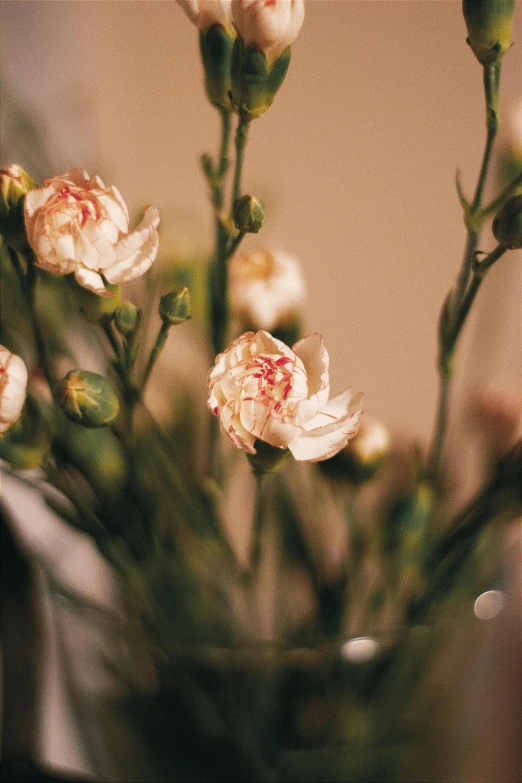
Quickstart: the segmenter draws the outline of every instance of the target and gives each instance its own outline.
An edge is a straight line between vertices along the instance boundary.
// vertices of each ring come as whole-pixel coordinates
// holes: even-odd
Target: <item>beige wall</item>
[[[460,263],[465,234],[454,186],[454,172],[459,166],[468,194],[476,180],[485,132],[480,68],[467,46],[459,2],[310,0],[302,33],[294,48],[289,74],[270,112],[253,124],[244,173],[244,190],[261,196],[267,202],[267,218],[261,235],[244,243],[252,248],[262,241],[285,248],[300,257],[310,286],[306,329],[323,333],[330,354],[333,392],[350,385],[365,392],[366,408],[403,429],[429,435],[436,396],[435,350],[437,313]],[[200,152],[217,148],[217,116],[204,97],[196,33],[174,1],[58,2],[3,2],[2,65],[6,85],[42,121],[55,174],[74,164],[96,169],[120,189],[132,210],[151,201],[161,209],[166,234],[194,228],[204,246],[210,242],[211,226],[204,184],[197,164]],[[520,255],[513,253],[493,270],[479,298],[482,325],[472,346],[470,377],[492,377],[514,384],[519,377]],[[515,45],[503,62],[503,110],[522,88],[522,8],[519,2],[514,34]],[[3,159],[17,144],[4,133]]]

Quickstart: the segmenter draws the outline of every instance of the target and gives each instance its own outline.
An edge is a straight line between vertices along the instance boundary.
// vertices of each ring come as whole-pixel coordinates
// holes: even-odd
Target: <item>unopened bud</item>
[[[514,0],[463,0],[463,12],[468,34],[467,42],[482,65],[486,66],[496,64],[512,45],[511,37],[515,6]]]
[[[114,318],[114,322],[117,329],[122,335],[127,336],[131,334],[136,330],[139,320],[139,310],[132,302],[126,301],[121,304],[115,311]]]
[[[249,195],[245,195],[235,201],[233,211],[234,222],[236,227],[240,232],[247,233],[257,233],[261,229],[264,219],[265,214],[263,202],[259,199]]]
[[[64,412],[70,419],[87,427],[101,427],[110,423],[117,415],[119,411],[119,401],[110,383],[102,376],[96,373],[88,371],[73,371],[69,372],[59,384],[56,391],[57,401]]]
[[[159,306],[159,314],[163,322],[170,325],[178,325],[191,318],[190,307],[190,292],[186,286],[180,289],[169,293],[161,298]]]
[[[21,251],[27,247],[27,242],[23,211],[24,198],[29,191],[36,188],[36,184],[23,168],[17,164],[12,164],[0,171],[0,231],[7,245],[16,250]]]
[[[492,227],[493,233],[500,246],[512,249],[522,248],[522,193],[510,198],[502,208],[493,221]]]

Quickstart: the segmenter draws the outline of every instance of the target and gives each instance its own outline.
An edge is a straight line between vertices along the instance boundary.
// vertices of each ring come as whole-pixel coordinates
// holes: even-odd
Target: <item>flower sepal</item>
[[[77,283],[76,279],[74,274],[69,274],[66,278],[73,292],[80,310],[88,321],[93,324],[97,323],[106,316],[111,316],[121,304],[121,289],[120,285],[114,285],[106,284],[105,286],[110,295],[102,297]]]
[[[254,45],[245,45],[239,35],[233,45],[231,73],[232,77],[231,96],[232,104],[236,112],[247,119],[254,119],[260,116],[271,106],[276,94],[284,80],[290,63],[291,51],[289,46],[268,68],[267,57]]]
[[[233,110],[230,97],[231,85],[231,62],[235,36],[221,24],[217,23],[205,31],[201,30],[199,37],[200,50],[205,76],[205,87],[209,100],[216,108],[229,112]]]
[[[281,448],[272,446],[264,441],[258,439],[254,442],[255,454],[246,453],[247,458],[252,468],[254,475],[262,475],[274,472],[279,468],[289,453],[288,449]]]

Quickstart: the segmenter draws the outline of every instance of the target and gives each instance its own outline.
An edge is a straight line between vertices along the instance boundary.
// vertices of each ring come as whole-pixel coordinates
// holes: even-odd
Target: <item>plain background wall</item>
[[[436,326],[439,309],[460,265],[465,234],[454,185],[455,170],[460,168],[467,194],[475,186],[485,135],[481,68],[466,45],[460,2],[421,0],[388,1],[310,0],[287,78],[270,111],[252,124],[243,177],[243,190],[261,196],[267,204],[267,217],[261,234],[244,242],[245,249],[263,244],[282,247],[300,257],[309,284],[306,330],[322,332],[330,354],[333,392],[350,385],[365,392],[365,408],[399,428],[429,437],[436,399]],[[76,164],[99,172],[105,180],[118,185],[132,212],[147,203],[154,203],[162,213],[163,252],[167,254],[173,237],[192,233],[196,246],[209,249],[212,235],[206,190],[198,162],[200,152],[218,150],[218,116],[204,97],[196,31],[173,0],[29,2],[4,0],[1,48],[4,87],[43,128],[49,161],[33,161],[18,135],[3,125],[2,161],[15,159],[59,173]],[[484,325],[462,351],[461,369],[473,384],[489,377],[512,386],[519,380],[520,255],[512,252],[493,270],[476,302]],[[516,44],[502,62],[502,111],[522,92],[522,8],[519,2],[513,38]]]

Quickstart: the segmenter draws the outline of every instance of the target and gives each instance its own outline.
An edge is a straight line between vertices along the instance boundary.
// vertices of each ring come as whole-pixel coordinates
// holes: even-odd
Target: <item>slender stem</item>
[[[232,241],[227,251],[227,259],[231,258],[234,254],[239,246],[245,235],[245,232],[240,232]]]
[[[499,91],[500,69],[500,62],[496,64],[484,67],[484,88],[486,103],[486,116],[487,136],[483,159],[474,198],[470,208],[473,214],[480,210],[483,193],[491,157],[494,142],[498,128],[498,111]]]
[[[149,358],[143,377],[140,387],[140,392],[143,392],[145,388],[151,372],[156,361],[166,342],[170,327],[170,324],[163,322],[155,342],[154,346],[151,351]]]
[[[437,476],[441,457],[445,434],[446,424],[448,416],[451,387],[451,376],[445,373],[441,373],[439,387],[439,394],[436,426],[427,466],[427,474],[434,482]]]
[[[240,116],[236,132],[235,140],[236,156],[232,200],[232,207],[241,194],[241,178],[244,155],[248,134],[250,119],[244,116]]]
[[[231,114],[227,111],[223,110],[221,113],[221,120],[222,124],[221,131],[221,141],[217,173],[221,179],[221,185],[223,185],[223,179],[226,173],[228,166],[228,151],[230,142],[231,120]],[[223,187],[220,188],[220,204],[216,205],[219,208],[221,208],[223,199]]]
[[[261,542],[264,514],[263,492],[262,491],[264,483],[265,474],[259,473],[255,473],[256,487],[253,523],[249,562],[250,570],[253,576],[257,575],[261,554]]]
[[[41,334],[36,310],[35,289],[37,279],[36,274],[36,267],[32,258],[27,259],[27,271],[25,275],[24,273],[17,254],[14,250],[9,249],[10,257],[13,265],[18,275],[21,287],[29,309],[37,356],[38,364],[43,373],[52,395],[54,395],[54,391],[56,384],[56,380],[50,364],[45,343]]]
[[[470,206],[466,221],[468,228],[466,244],[462,266],[457,281],[457,313],[453,327],[448,335],[441,335],[439,363],[440,379],[439,396],[435,430],[428,458],[427,469],[429,478],[435,483],[439,469],[448,421],[452,376],[451,360],[461,331],[481,282],[482,276],[474,273],[473,262],[484,217],[481,206],[484,189],[487,178],[494,143],[498,128],[498,112],[500,69],[500,63],[484,67],[483,79],[486,109],[486,120],[487,134],[483,158],[473,200]]]

